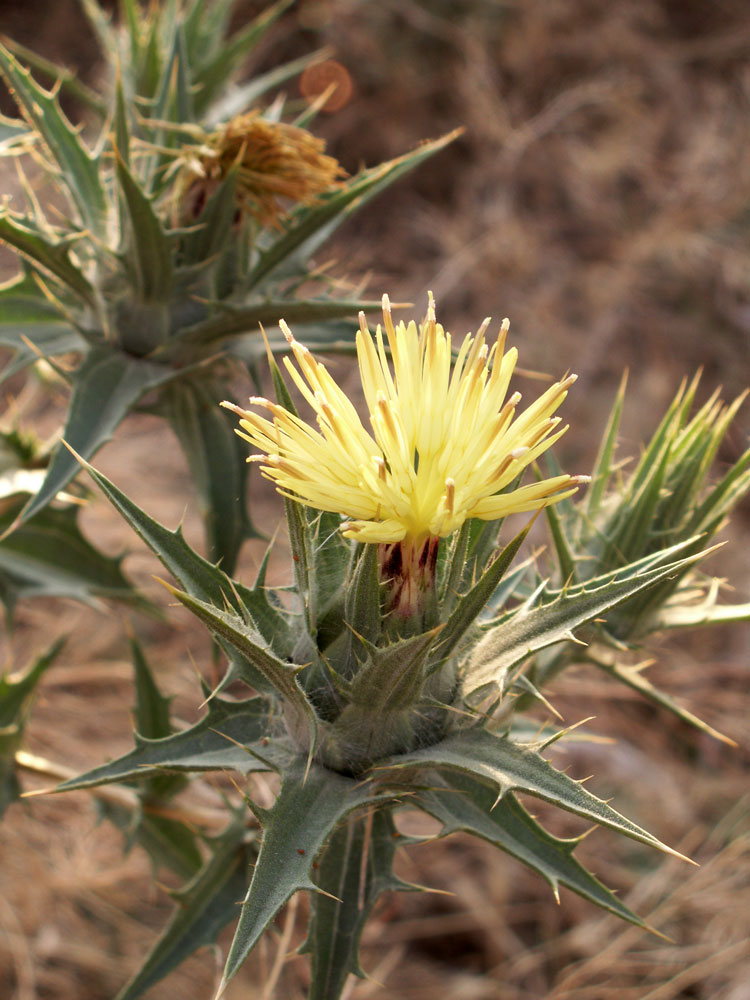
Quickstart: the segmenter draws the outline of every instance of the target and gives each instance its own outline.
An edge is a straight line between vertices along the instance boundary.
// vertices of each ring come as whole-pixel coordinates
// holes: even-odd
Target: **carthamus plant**
[[[115,28],[95,0],[83,0],[83,7],[100,42],[105,68],[105,97],[92,92],[67,71],[10,42],[0,48],[0,68],[25,122],[0,119],[0,155],[19,164],[31,157],[56,191],[46,211],[22,173],[23,196],[0,207],[0,239],[18,253],[22,272],[0,289],[0,343],[16,355],[4,378],[41,358],[65,357],[60,369],[71,388],[63,437],[83,456],[89,459],[134,408],[144,405],[170,422],[188,459],[204,517],[209,555],[232,573],[241,543],[254,531],[245,501],[246,477],[230,416],[215,409],[214,399],[228,394],[230,372],[264,357],[257,327],[286,315],[319,347],[345,346],[343,328],[334,321],[368,306],[354,291],[345,296],[314,255],[335,229],[370,198],[441,147],[443,140],[349,178],[307,128],[317,112],[314,105],[290,119],[283,98],[265,99],[316,57],[299,60],[237,84],[249,54],[290,3],[284,0],[241,29],[230,31],[233,0],[187,0],[141,8],[137,0],[121,0],[121,27]],[[66,487],[79,467],[68,451],[59,446],[38,489],[19,513],[16,523],[27,521]],[[86,106],[91,123],[85,133],[72,126],[58,104],[60,90]]]
[[[520,393],[509,390],[517,352],[506,347],[507,322],[490,344],[487,321],[456,345],[437,322],[432,300],[422,323],[394,324],[386,297],[382,325],[372,335],[362,315],[356,345],[369,426],[323,365],[280,323],[291,352],[283,365],[316,421],[297,414],[287,383],[271,356],[276,401],[252,396],[249,410],[228,402],[255,462],[285,498],[294,586],[277,591],[267,583],[265,561],[252,587],[239,582],[189,548],[182,535],[160,525],[89,465],[93,479],[176,579],[168,591],[207,626],[226,655],[226,673],[207,699],[205,716],[191,728],[174,733],[139,648],[134,648],[141,732],[131,753],[59,786],[60,791],[123,782],[138,786],[142,813],[176,792],[187,773],[229,768],[247,775],[245,795],[252,817],[237,805],[223,835],[196,846],[194,828],[174,826],[172,840],[193,872],[170,924],[119,1000],[133,1000],[237,916],[237,900],[245,897],[218,994],[222,992],[280,909],[301,889],[310,893],[309,929],[302,950],[311,956],[310,998],[336,1000],[350,975],[362,975],[358,954],[361,931],[380,894],[409,888],[391,871],[395,850],[406,841],[396,822],[400,810],[420,810],[442,823],[441,837],[460,830],[484,839],[541,874],[557,894],[561,885],[641,928],[647,925],[575,859],[576,841],[553,837],[527,810],[517,795],[530,795],[659,850],[671,850],[544,758],[547,747],[570,734],[535,722],[522,712],[554,672],[545,654],[586,636],[621,651],[653,626],[689,624],[673,612],[720,519],[747,484],[746,458],[706,494],[707,468],[732,412],[712,403],[687,421],[691,392],[681,394],[627,485],[612,483],[615,422],[611,424],[583,506],[563,508],[588,477],[558,473],[521,480],[565,430],[557,414],[575,377],[563,377],[522,410]],[[499,542],[504,517],[544,508],[564,511],[553,522],[560,572],[558,583],[540,577],[534,560],[512,566],[531,524],[509,541]],[[254,774],[276,772],[279,788],[272,806],[258,797]],[[229,697],[229,682],[243,682],[253,693]],[[714,610],[701,620],[747,614]],[[654,492],[652,509],[641,509],[643,492]]]

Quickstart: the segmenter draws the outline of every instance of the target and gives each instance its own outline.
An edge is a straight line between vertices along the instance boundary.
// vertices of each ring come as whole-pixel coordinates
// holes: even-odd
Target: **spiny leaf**
[[[270,604],[262,586],[251,589],[236,581],[232,582],[223,570],[207,561],[188,545],[179,529],[171,531],[149,516],[103,475],[84,461],[84,467],[120,514],[156,555],[167,569],[190,594],[217,607],[231,606],[240,614],[247,610],[265,639],[280,657],[288,658],[294,643],[294,638],[287,619],[282,610]]]
[[[334,831],[316,869],[315,882],[326,894],[316,893],[310,899],[311,915],[307,937],[300,951],[311,955],[311,980],[308,1000],[338,1000],[349,974],[365,978],[358,959],[359,941],[366,921],[379,896],[385,891],[411,888],[395,876],[392,870],[393,859],[398,842],[398,836],[389,810],[381,809],[351,820]]]
[[[246,773],[269,770],[269,765],[247,750],[246,746],[272,754],[273,750],[266,747],[270,718],[268,703],[259,697],[232,703],[214,696],[208,703],[208,714],[191,728],[161,739],[151,740],[135,735],[136,748],[118,759],[97,767],[58,786],[56,792],[92,787],[103,784],[151,777],[155,772],[174,771],[195,771],[231,769]]]
[[[108,347],[93,348],[76,371],[74,387],[63,436],[68,445],[87,460],[112,436],[114,431],[135,404],[144,394],[177,375],[172,369],[117,352]],[[50,502],[58,492],[66,487],[79,469],[79,462],[67,448],[60,446],[52,459],[44,483],[38,493],[28,503],[20,516],[20,521],[26,521]]]
[[[313,863],[325,843],[348,814],[371,799],[372,791],[368,784],[350,779],[315,764],[308,766],[307,757],[298,756],[284,773],[280,792],[264,824],[263,842],[248,893],[244,902],[239,924],[227,959],[219,995],[244,961],[264,930],[283,905],[299,890],[317,891],[310,875]]]
[[[564,591],[554,601],[531,609],[524,607],[508,615],[484,637],[475,649],[464,671],[463,689],[473,700],[486,694],[489,686],[501,684],[508,670],[535,652],[555,643],[571,638],[574,629],[604,613],[641,590],[678,571],[698,558],[694,555],[681,560],[642,571],[632,576],[625,566],[622,577],[610,575],[604,583],[599,580],[591,581],[586,588],[572,587]],[[686,546],[682,543],[658,554],[666,559]]]
[[[500,553],[469,591],[459,597],[454,610],[447,621],[434,651],[431,661],[436,662],[451,655],[485,606],[512,562],[531,528],[533,518]]]
[[[69,251],[71,240],[53,241],[36,229],[29,218],[13,215],[5,209],[0,209],[0,240],[8,244],[21,255],[39,267],[42,271],[55,277],[87,304],[93,303],[93,289],[81,270],[71,259]]]
[[[102,598],[124,601],[145,610],[151,607],[136,591],[121,571],[121,559],[108,557],[95,548],[82,534],[78,524],[78,509],[70,507],[64,509],[46,508],[4,537],[0,538],[0,578],[6,595],[4,599],[9,615],[16,600],[34,597],[66,597],[94,605]],[[25,495],[20,495],[5,505],[0,516],[0,535],[9,530],[19,516],[26,501]]]
[[[163,401],[172,427],[188,460],[198,497],[205,528],[208,554],[211,561],[219,564],[229,577],[234,573],[240,548],[248,537],[258,537],[248,515],[246,446],[235,433],[236,419],[218,405],[223,388],[209,379],[186,378],[171,384],[164,394]]]
[[[425,143],[409,154],[362,172],[336,191],[321,197],[315,205],[302,207],[293,212],[287,230],[261,254],[258,263],[248,277],[247,289],[252,289],[283,264],[286,268],[302,255],[306,258],[316,250],[348,216],[397,179],[440,150],[457,137],[457,131],[432,142]]]
[[[28,70],[24,69],[7,49],[0,44],[0,70],[5,76],[17,102],[27,119],[40,134],[60,169],[59,179],[67,187],[85,226],[100,238],[106,238],[107,218],[107,200],[99,174],[97,158],[92,156],[61,110],[54,92],[47,92],[35,82]]]
[[[115,154],[117,178],[126,210],[127,227],[125,253],[135,280],[135,285],[143,302],[159,302],[168,300],[173,284],[172,250],[169,238],[149,198],[132,175],[122,155],[116,149]]]
[[[511,793],[497,803],[495,792],[469,775],[453,772],[448,779],[436,778],[435,787],[416,792],[416,801],[422,809],[444,823],[440,836],[447,836],[455,832],[463,831],[488,841],[540,874],[549,884],[559,901],[559,886],[563,885],[598,906],[644,929],[648,926],[575,859],[572,852],[579,841],[559,839],[548,832],[532,818]]]
[[[225,831],[211,842],[212,853],[199,873],[179,894],[179,902],[169,923],[141,968],[117,996],[116,1000],[135,1000],[174,969],[199,948],[214,943],[220,931],[237,917],[237,902],[246,892],[248,869],[257,855],[257,844],[252,840],[248,842],[244,822],[241,817],[235,817]]]
[[[438,744],[392,759],[377,770],[389,772],[383,776],[397,779],[399,773],[405,770],[436,768],[450,787],[453,771],[471,775],[492,786],[499,798],[512,791],[524,792],[550,802],[558,807],[667,853],[682,857],[653,836],[622,816],[604,802],[586,790],[583,785],[557,770],[533,748],[520,746],[503,737],[499,737],[480,727],[455,732]]]
[[[314,728],[314,713],[311,705],[296,678],[299,669],[276,656],[257,630],[233,612],[220,610],[184,592],[165,584],[168,590],[189,610],[209,627],[214,634],[223,639],[239,651],[252,667],[252,672],[245,678],[250,685],[257,688],[257,674],[265,682],[264,688],[269,684],[283,700],[287,711],[295,716],[300,727],[304,727],[312,735]]]
[[[77,74],[66,67],[53,62],[31,49],[14,40],[3,36],[3,43],[8,51],[19,60],[33,69],[52,84],[68,94],[102,117],[106,116],[107,110],[106,102],[93,90],[80,80]]]

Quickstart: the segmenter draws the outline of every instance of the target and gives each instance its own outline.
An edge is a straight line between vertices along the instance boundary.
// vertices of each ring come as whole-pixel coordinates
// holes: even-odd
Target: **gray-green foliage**
[[[750,487],[750,449],[745,450],[713,483],[708,474],[732,421],[747,393],[725,406],[716,392],[691,415],[699,376],[681,386],[632,471],[614,457],[625,396],[625,380],[620,387],[597,458],[588,495],[578,503],[567,501],[547,511],[558,560],[558,582],[567,594],[582,586],[589,590],[592,578],[607,570],[614,573],[640,559],[644,565],[661,557],[671,547],[685,558],[680,568],[664,576],[656,586],[635,594],[584,635],[589,645],[548,651],[527,664],[526,674],[534,683],[543,686],[573,661],[590,663],[696,727],[724,738],[673,698],[653,685],[628,653],[657,631],[750,620],[750,604],[722,604],[719,600],[720,582],[702,573],[694,557],[710,547],[732,508]]]
[[[641,461],[626,486],[601,481],[602,469],[612,470],[613,424],[608,428],[590,496],[552,520],[558,559],[566,575],[563,588],[539,579],[532,565],[509,568],[529,529],[498,550],[499,524],[467,523],[459,534],[440,543],[432,606],[398,634],[387,618],[375,547],[345,541],[336,529],[338,519],[286,500],[298,602],[266,585],[265,561],[252,588],[241,584],[191,550],[181,535],[158,524],[101,474],[87,466],[95,482],[177,580],[168,590],[209,628],[226,654],[226,673],[217,690],[239,679],[256,692],[248,698],[213,695],[204,718],[189,729],[153,740],[138,734],[133,752],[63,784],[59,791],[125,781],[146,785],[161,776],[228,768],[244,773],[277,772],[281,787],[271,809],[247,799],[252,811],[244,841],[234,826],[210,848],[203,868],[188,887],[173,920],[122,998],[133,999],[236,916],[222,879],[242,877],[235,865],[240,854],[254,863],[222,983],[232,978],[273,918],[297,890],[310,892],[310,922],[303,950],[311,956],[310,998],[336,1000],[350,975],[362,975],[358,954],[361,930],[381,892],[411,889],[392,874],[393,852],[406,840],[397,833],[396,816],[402,808],[420,809],[442,822],[441,837],[460,830],[490,842],[542,875],[556,894],[563,885],[596,905],[645,929],[646,924],[575,858],[576,840],[559,839],[543,828],[523,806],[517,795],[538,797],[585,820],[666,852],[670,849],[546,759],[546,749],[569,733],[533,724],[521,713],[534,697],[544,699],[544,682],[576,659],[592,657],[616,622],[644,620],[630,610],[648,607],[654,624],[696,571],[718,520],[747,485],[734,466],[714,488],[706,483],[709,461],[700,462],[700,480],[690,473],[691,489],[683,488],[682,461],[691,468],[696,439],[712,458],[727,424],[725,411],[712,407],[701,409],[698,422],[678,406],[667,434],[661,426],[645,454],[672,440],[659,484],[659,502],[680,531],[635,534],[625,558],[594,557],[586,545],[611,553],[593,519],[601,510],[621,531],[629,519],[622,506],[644,501],[640,480],[651,481]],[[233,862],[221,875],[211,859],[227,849]],[[572,516],[585,518],[585,529],[569,530]],[[630,637],[619,629],[616,648],[625,649]],[[275,366],[277,392],[290,403]],[[589,648],[571,641],[582,635],[594,640]],[[664,488],[665,477],[683,508]],[[257,821],[263,838],[253,839]]]

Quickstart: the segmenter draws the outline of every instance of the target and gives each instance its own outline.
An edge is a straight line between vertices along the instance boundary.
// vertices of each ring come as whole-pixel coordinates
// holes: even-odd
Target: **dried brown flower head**
[[[264,227],[277,227],[294,203],[312,203],[321,194],[337,184],[346,173],[335,158],[325,154],[325,142],[301,127],[264,119],[258,109],[235,117],[212,132],[204,135],[198,145],[183,147],[178,166],[175,192],[178,218],[183,223],[197,219],[209,197],[235,166],[237,171],[237,205],[240,216],[249,215]]]

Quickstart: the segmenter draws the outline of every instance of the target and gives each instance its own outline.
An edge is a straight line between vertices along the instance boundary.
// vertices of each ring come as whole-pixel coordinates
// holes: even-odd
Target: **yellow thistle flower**
[[[263,226],[277,227],[292,203],[311,203],[346,173],[335,158],[325,154],[325,142],[301,127],[265,119],[255,110],[235,117],[208,135],[197,131],[198,146],[182,146],[175,168],[177,172],[175,200],[182,222],[198,218],[207,200],[233,167],[237,167],[237,195],[239,211],[250,215]]]
[[[283,320],[280,324],[298,367],[287,357],[283,362],[302,395],[315,412],[318,429],[268,399],[252,397],[249,402],[268,411],[271,420],[227,402],[221,404],[241,416],[238,434],[263,453],[249,456],[282,493],[317,509],[338,513],[349,519],[342,526],[343,535],[366,543],[420,543],[456,532],[467,518],[495,520],[516,512],[534,511],[570,495],[585,477],[561,475],[502,493],[517,476],[568,429],[554,414],[577,376],[571,375],[555,383],[517,417],[518,391],[505,398],[518,355],[515,347],[504,353],[508,323],[505,319],[491,349],[484,339],[490,321],[486,318],[476,335],[466,335],[452,364],[451,337],[435,319],[434,302],[430,294],[427,316],[418,329],[415,323],[393,325],[388,297],[383,295],[383,320],[392,362],[391,370],[380,324],[373,337],[361,313],[356,345],[363,390],[370,417],[371,432],[364,427],[353,405],[328,372],[293,335]]]

